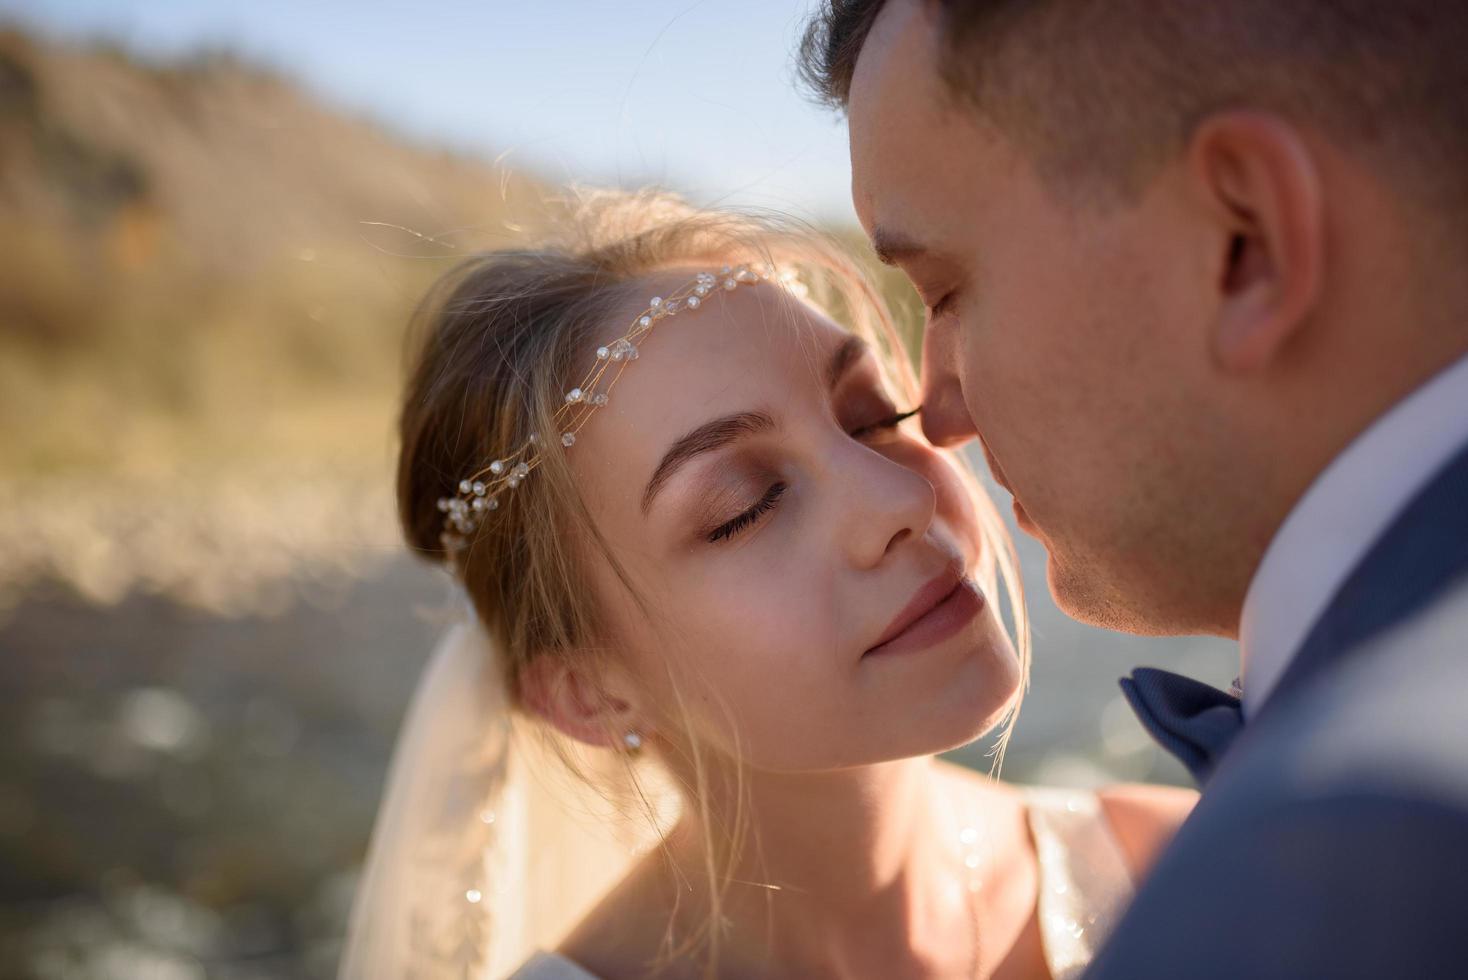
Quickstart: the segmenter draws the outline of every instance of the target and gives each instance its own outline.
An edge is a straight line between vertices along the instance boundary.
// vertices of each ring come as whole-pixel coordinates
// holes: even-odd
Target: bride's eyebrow
[[[827,365],[825,376],[828,388],[835,388],[847,371],[869,351],[870,345],[858,335],[849,335],[837,348]]]
[[[665,454],[655,470],[642,495],[641,510],[646,515],[655,496],[681,466],[699,456],[714,451],[749,435],[772,431],[777,427],[774,419],[765,412],[741,412],[711,420],[703,424],[676,440]]]

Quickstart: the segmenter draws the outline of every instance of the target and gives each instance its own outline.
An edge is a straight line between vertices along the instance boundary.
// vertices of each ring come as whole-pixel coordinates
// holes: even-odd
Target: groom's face
[[[1189,554],[1188,537],[1203,468],[1189,457],[1213,425],[1199,407],[1199,386],[1206,383],[1207,264],[1200,242],[1190,242],[1175,195],[1145,192],[1137,203],[1097,205],[1062,201],[1036,173],[1031,158],[972,108],[956,102],[937,71],[936,30],[914,0],[892,0],[860,53],[849,104],[855,208],[880,255],[906,272],[929,309],[923,356],[925,433],[938,445],[952,445],[978,436],[997,479],[1014,493],[1019,524],[1048,548],[1050,583],[1059,603],[1077,618],[1140,632],[1208,629],[1214,624],[1170,621],[1166,609],[1188,607],[1172,569]]]

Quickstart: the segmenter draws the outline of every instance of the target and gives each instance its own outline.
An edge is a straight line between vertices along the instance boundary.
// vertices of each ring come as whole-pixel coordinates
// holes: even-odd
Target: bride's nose
[[[936,512],[936,493],[932,484],[921,474],[888,458],[869,452],[863,452],[859,471],[836,475],[841,491],[841,519],[837,532],[853,566],[864,569],[876,567],[908,538],[925,536]]]

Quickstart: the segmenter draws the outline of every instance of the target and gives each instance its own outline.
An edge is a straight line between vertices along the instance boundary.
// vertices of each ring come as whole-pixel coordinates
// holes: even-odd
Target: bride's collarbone
[[[1001,980],[1046,980],[1049,976],[1035,913],[1038,884],[1033,844],[1029,836],[1024,797],[1018,789],[955,765],[939,762],[945,788],[956,814],[986,840],[984,873],[977,896],[985,975]],[[660,980],[696,980],[705,976],[699,958],[669,957],[670,922],[676,938],[696,930],[696,911],[676,889],[666,856],[655,851],[645,856],[584,918],[560,946],[558,952],[601,980],[656,977]],[[719,975],[722,980],[741,980],[745,977],[767,980],[780,974],[765,958],[757,962],[731,949],[721,960]]]

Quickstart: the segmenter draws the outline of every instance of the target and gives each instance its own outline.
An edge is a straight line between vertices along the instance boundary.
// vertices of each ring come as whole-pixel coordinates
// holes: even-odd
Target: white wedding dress
[[[1094,793],[1034,787],[1024,789],[1029,827],[1036,848],[1039,874],[1038,914],[1046,960],[1053,980],[1072,980],[1082,973],[1132,896],[1133,883],[1122,852]],[[559,954],[540,952],[523,965],[509,980],[598,980],[596,976]]]

